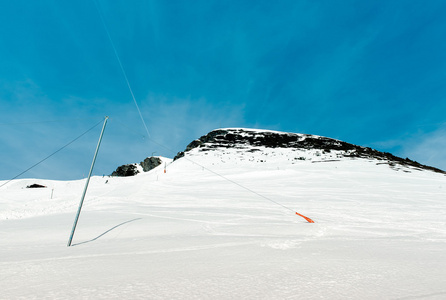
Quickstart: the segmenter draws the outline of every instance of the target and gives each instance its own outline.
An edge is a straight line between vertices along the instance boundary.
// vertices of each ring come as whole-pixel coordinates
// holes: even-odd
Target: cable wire
[[[309,218],[296,212],[296,211],[291,208],[284,205],[270,198],[251,189],[231,179],[227,178],[227,177],[200,164],[186,156],[186,153],[182,158],[192,163],[197,165],[207,171],[235,185],[239,186],[239,187],[248,191],[264,199],[284,208],[291,211],[297,215],[298,215],[306,219],[308,222],[313,223],[313,221]],[[175,151],[156,141],[153,138],[149,137],[148,139],[155,144],[174,154],[175,154]],[[123,123],[118,121],[122,126],[128,127],[123,124]],[[114,120],[117,121],[116,119]]]
[[[0,188],[4,186],[13,180],[17,178],[30,170],[59,152],[73,143],[92,130],[101,123],[102,123],[102,120],[89,129],[62,147],[48,156],[36,163],[27,169],[1,185],[0,184]]]
[[[126,73],[121,61],[121,60],[109,31],[104,19],[101,13],[98,5],[95,0],[91,0],[93,1],[97,11],[107,35],[114,52],[114,53],[119,65],[128,88],[132,97],[134,103],[137,109],[142,122],[149,137],[150,137],[150,134],[137,102],[132,89]]]
[[[35,124],[50,123],[62,123],[76,121],[80,120],[97,119],[95,118],[92,117],[88,118],[77,118],[73,119],[55,120],[37,121],[19,122],[4,123],[0,123],[0,126],[4,126],[23,125]]]
[[[230,179],[225,176],[206,167],[186,157],[186,153],[182,158],[183,158],[201,167],[211,173],[224,179],[225,180],[230,182],[264,199],[284,208],[307,220],[307,222],[311,223],[315,223],[312,219],[307,217],[284,205],[270,198],[251,189],[235,181]]]
[[[135,105],[137,109],[142,122],[148,135],[148,138],[153,142],[166,149],[171,151],[159,143],[151,139],[151,136],[145,122],[139,107],[135,98],[134,94],[122,63],[114,43],[104,19],[101,13],[98,5],[95,0],[91,0],[93,1],[98,13],[109,40],[114,52],[116,58],[119,64],[121,70],[130,92]],[[279,203],[244,186],[234,181],[227,178],[222,175],[188,159],[190,161],[200,166],[210,172],[243,188],[265,199],[283,207],[294,212],[294,210]],[[301,214],[295,213],[301,216]]]

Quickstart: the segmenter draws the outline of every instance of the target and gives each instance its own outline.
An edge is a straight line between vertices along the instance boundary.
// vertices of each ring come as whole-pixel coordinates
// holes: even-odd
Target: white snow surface
[[[242,149],[190,150],[185,157],[167,165],[166,174],[163,164],[149,172],[126,178],[92,177],[71,248],[66,246],[86,180],[56,181],[33,179],[14,180],[0,189],[0,299],[446,299],[446,175],[406,168],[392,169],[378,161],[359,159],[337,158],[336,153],[322,154],[315,150],[280,149],[256,147],[257,151],[252,152]],[[293,213],[298,212],[313,219],[314,225]],[[34,182],[48,187],[33,189],[25,188]]]

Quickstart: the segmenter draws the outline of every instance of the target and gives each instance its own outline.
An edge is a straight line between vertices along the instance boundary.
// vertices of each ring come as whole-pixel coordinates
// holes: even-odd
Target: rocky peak
[[[304,149],[308,150],[313,149],[320,150],[325,153],[333,151],[338,151],[342,157],[359,158],[374,159],[383,161],[391,166],[396,164],[404,166],[409,166],[420,169],[427,169],[436,172],[446,174],[446,172],[436,168],[423,165],[408,158],[404,159],[393,155],[387,152],[381,152],[371,148],[359,146],[338,140],[314,135],[304,134],[289,133],[274,131],[246,129],[218,129],[212,131],[196,140],[192,141],[183,152],[179,152],[174,159],[175,160],[184,156],[186,152],[198,148],[199,151],[208,151],[219,148],[253,149],[255,147],[278,148],[283,148]]]

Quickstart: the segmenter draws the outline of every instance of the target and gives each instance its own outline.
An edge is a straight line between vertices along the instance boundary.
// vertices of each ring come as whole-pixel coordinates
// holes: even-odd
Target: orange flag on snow
[[[295,213],[295,214],[300,216],[307,220],[309,223],[313,223],[315,222],[311,219],[303,215],[296,212]]]

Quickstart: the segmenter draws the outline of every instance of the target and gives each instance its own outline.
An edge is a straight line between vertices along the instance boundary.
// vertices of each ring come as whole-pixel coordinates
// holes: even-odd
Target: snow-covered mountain
[[[133,298],[156,299],[411,299],[443,299],[446,295],[444,288],[446,273],[446,175],[440,170],[423,166],[406,159],[323,137],[246,129],[218,129],[192,142],[175,160],[160,158],[161,163],[151,170],[128,177],[92,177],[72,246],[66,246],[85,181],[56,181],[33,179],[14,180],[0,189],[0,299],[34,298],[109,299]],[[294,212],[310,217],[315,223],[309,223]],[[39,184],[47,188],[26,188],[33,184]]]
[[[265,154],[271,151],[264,151],[272,148],[287,149],[291,150],[286,159],[305,160],[316,162],[339,161],[346,158],[360,158],[364,159],[375,160],[379,163],[384,163],[395,169],[400,169],[404,167],[406,172],[409,169],[424,170],[428,170],[440,173],[446,174],[443,170],[421,164],[408,158],[404,159],[393,155],[387,152],[382,152],[366,147],[359,146],[334,139],[314,135],[279,132],[280,131],[233,128],[215,130],[190,143],[184,152],[179,152],[175,159],[182,157],[184,153],[196,148],[201,152],[213,150],[232,149],[238,149],[235,156],[248,152],[263,151]]]

